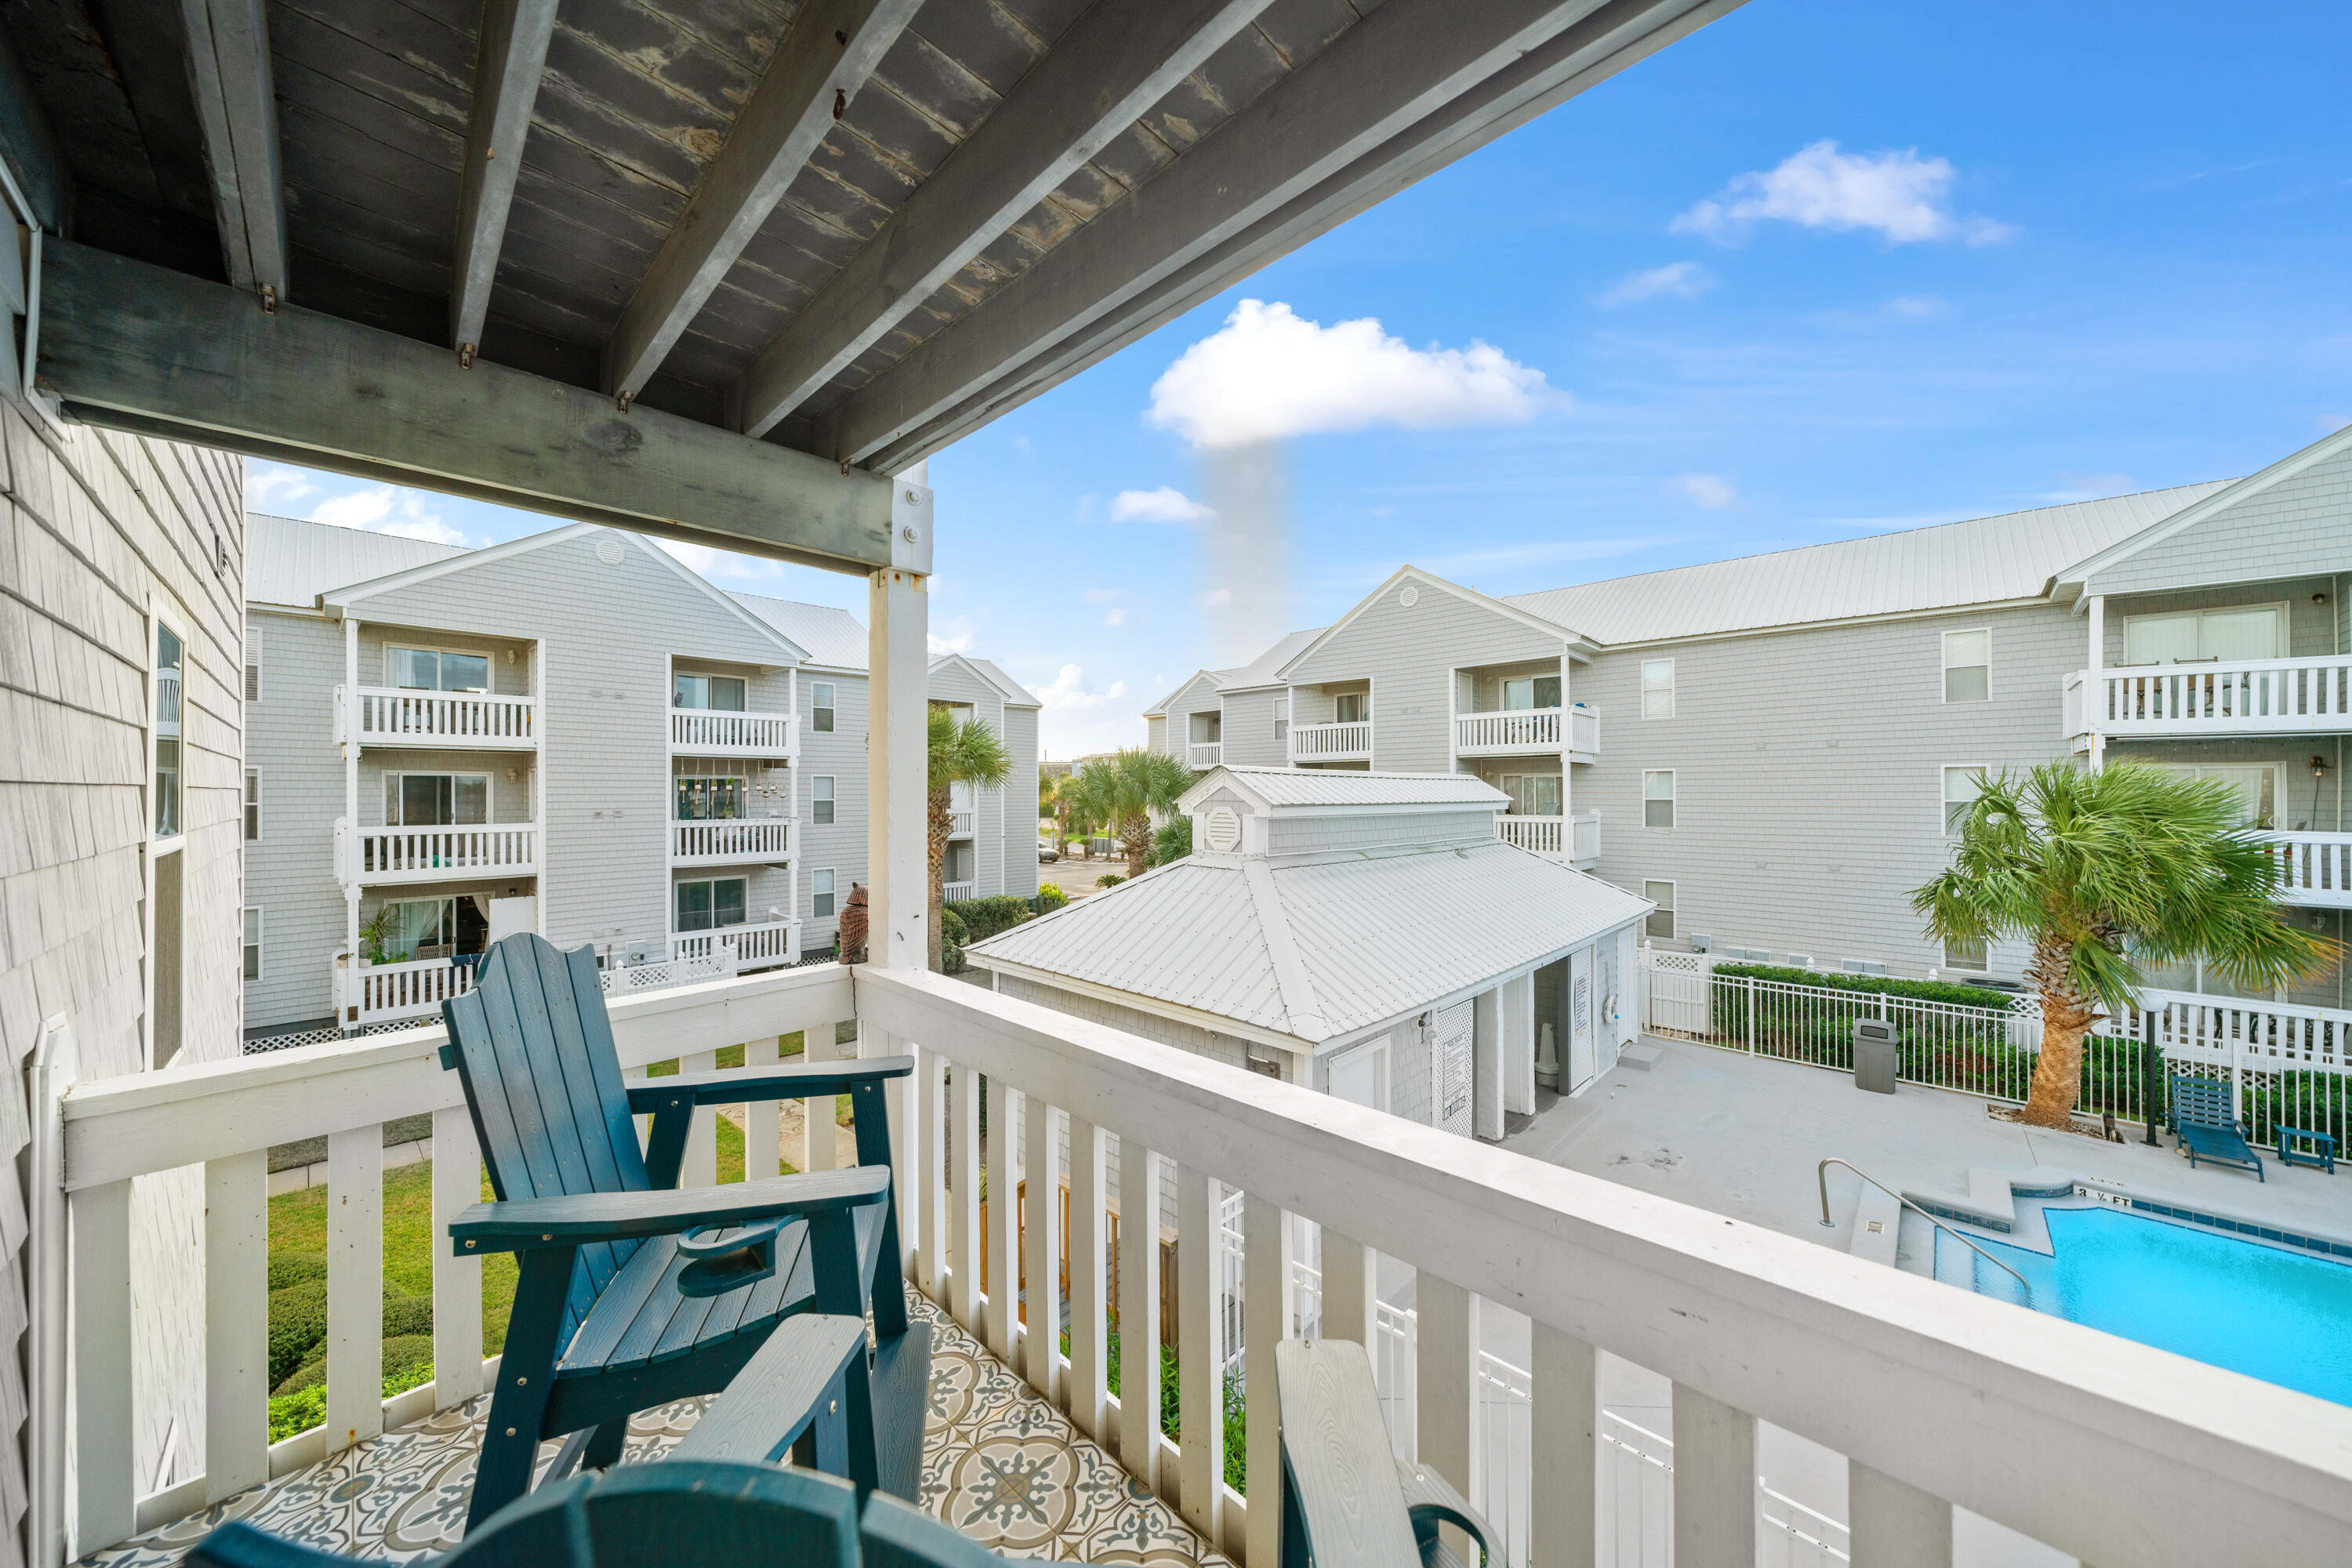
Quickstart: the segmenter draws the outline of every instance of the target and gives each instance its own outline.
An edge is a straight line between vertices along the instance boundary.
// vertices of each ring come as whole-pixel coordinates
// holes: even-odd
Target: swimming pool
[[[2032,1308],[2338,1403],[2352,1405],[2352,1265],[2114,1208],[2048,1206],[2044,1211],[2054,1256],[1978,1235],[1971,1237],[2031,1281]],[[1970,1258],[1979,1292],[2015,1300],[2020,1294],[2014,1279],[1988,1264]],[[1939,1262],[1959,1248],[1938,1236]]]

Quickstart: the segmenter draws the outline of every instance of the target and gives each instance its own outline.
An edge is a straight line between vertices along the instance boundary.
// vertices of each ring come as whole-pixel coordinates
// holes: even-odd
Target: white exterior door
[[[1597,1074],[1595,1014],[1598,1001],[1594,994],[1594,951],[1589,948],[1571,954],[1570,967],[1570,993],[1567,1010],[1570,1039],[1569,1079],[1571,1093],[1582,1090]]]
[[[1441,1129],[1465,1137],[1473,1136],[1473,1045],[1475,1013],[1474,1004],[1467,1000],[1436,1013],[1433,1028],[1433,1052],[1437,1090],[1434,1105],[1434,1124]]]
[[[1334,1097],[1378,1110],[1388,1110],[1387,1076],[1388,1049],[1385,1042],[1360,1047],[1334,1060],[1330,1068],[1329,1091]]]
[[[494,942],[507,935],[535,931],[537,925],[536,897],[488,898],[486,911],[487,928],[486,942]]]

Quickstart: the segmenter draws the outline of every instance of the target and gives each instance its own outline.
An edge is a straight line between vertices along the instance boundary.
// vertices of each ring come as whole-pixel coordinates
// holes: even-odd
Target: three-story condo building
[[[1541,592],[1489,596],[1407,565],[1328,627],[1290,634],[1246,667],[1196,673],[1146,714],[1151,744],[1190,763],[1476,773],[1511,796],[1496,832],[1525,847],[1591,870],[1655,902],[1646,928],[1654,942],[1824,968],[2018,977],[2023,949],[1952,950],[1926,941],[1909,899],[1945,862],[1950,825],[1983,774],[2065,757],[2144,760],[2237,784],[2246,822],[2271,832],[2299,919],[2340,936],[2352,897],[2352,826],[2344,813],[2345,742],[2352,716],[2352,622],[2342,598],[2352,566],[2352,430],[2337,432],[2251,477],[2049,508]],[[2330,973],[2285,998],[2341,1006],[2346,979]],[[2175,989],[2224,991],[2219,977],[2186,972],[2158,977]]]
[[[621,986],[793,963],[834,947],[839,911],[866,870],[866,630],[845,611],[720,591],[645,538],[583,523],[478,551],[259,515],[249,520],[245,693],[251,723],[244,778],[246,1028],[249,1036],[354,1028],[436,1015],[440,1000],[471,983],[469,958],[509,931],[538,930],[562,945],[593,944]],[[950,655],[932,665],[933,699],[982,717],[1005,737],[1015,770],[1006,787],[962,799],[950,851],[950,898],[1034,892],[1035,700],[985,660]]]

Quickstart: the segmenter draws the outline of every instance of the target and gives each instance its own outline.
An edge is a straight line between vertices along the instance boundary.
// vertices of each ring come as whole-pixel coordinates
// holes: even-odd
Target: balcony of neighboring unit
[[[353,829],[346,819],[338,819],[335,827],[341,881],[366,886],[427,883],[486,877],[503,879],[538,875],[540,830],[537,823],[400,826],[367,826]]]
[[[1600,851],[1600,815],[1597,811],[1563,816],[1498,815],[1496,820],[1496,837],[1504,842],[1580,869],[1589,869],[1597,862]]]
[[[363,746],[404,746],[446,750],[530,751],[537,748],[535,700],[483,691],[454,691],[368,687],[352,688],[335,687],[336,742],[356,741]]]
[[[1188,749],[1188,763],[1194,771],[1205,771],[1220,765],[1222,757],[1222,742],[1191,743]]]
[[[974,836],[976,822],[976,794],[971,784],[963,781],[950,781],[949,803],[950,838],[970,839]]]
[[[786,861],[793,858],[795,819],[782,817],[676,820],[671,823],[670,864],[675,867],[684,867]]]
[[[1370,720],[1295,726],[1289,731],[1289,755],[1293,763],[1353,762],[1370,762],[1372,752],[1372,725]]]
[[[2074,672],[2063,683],[2064,723],[2076,750],[2087,750],[2093,733],[2113,740],[2339,733],[2352,730],[2352,655],[2135,666]]]
[[[970,900],[977,897],[975,882],[967,880],[942,883],[942,893],[943,902],[951,903]]]
[[[1454,721],[1454,748],[1457,757],[1478,757],[1530,754],[1566,755],[1572,763],[1597,763],[1599,750],[1599,716],[1596,710],[1581,703],[1566,708],[1517,709],[1458,715]]]
[[[2278,862],[2279,879],[2275,896],[2282,904],[2313,908],[2352,909],[2352,833],[2297,831],[2280,831],[2260,835]]]
[[[730,955],[737,969],[762,968],[799,962],[801,921],[791,920],[777,920],[761,922],[738,924],[688,932],[674,932],[668,940],[672,961],[705,960]]]
[[[733,758],[792,759],[797,756],[798,724],[796,715],[786,713],[675,708],[669,711],[669,750],[671,754]]]

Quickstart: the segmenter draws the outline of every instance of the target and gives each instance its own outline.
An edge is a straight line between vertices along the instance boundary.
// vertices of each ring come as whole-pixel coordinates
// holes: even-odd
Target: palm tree
[[[1010,757],[1000,737],[976,718],[959,722],[944,707],[933,707],[929,712],[928,736],[929,774],[928,824],[929,899],[928,966],[936,973],[942,967],[944,864],[951,829],[951,784],[961,782],[976,788],[1002,786],[1011,772]]]
[[[2064,1127],[2078,1096],[2084,1037],[2095,1023],[2137,1002],[2141,967],[2200,959],[2237,988],[2258,991],[2316,973],[2340,957],[2339,944],[2284,922],[2273,904],[2277,865],[2263,841],[2237,825],[2242,808],[2233,787],[2220,780],[2189,780],[2155,766],[2123,762],[2092,773],[2063,761],[2041,764],[2023,776],[1979,777],[1980,794],[1957,823],[1958,838],[1949,868],[1913,895],[1930,938],[1967,947],[2005,938],[2026,938],[2033,948],[2027,975],[2040,994],[2044,1031],[2024,1120],[2038,1126]]]
[[[1060,817],[1061,844],[1065,855],[1072,840],[1084,840],[1087,859],[1092,858],[1091,834],[1097,826],[1108,825],[1107,805],[1102,787],[1103,776],[1098,763],[1090,763],[1059,782],[1056,793],[1056,804]]]
[[[1195,774],[1171,756],[1139,749],[1121,749],[1109,757],[1089,763],[1082,773],[1082,788],[1100,814],[1098,819],[1114,831],[1126,859],[1129,879],[1142,875],[1151,847],[1153,814],[1172,812],[1179,797],[1195,782]]]

